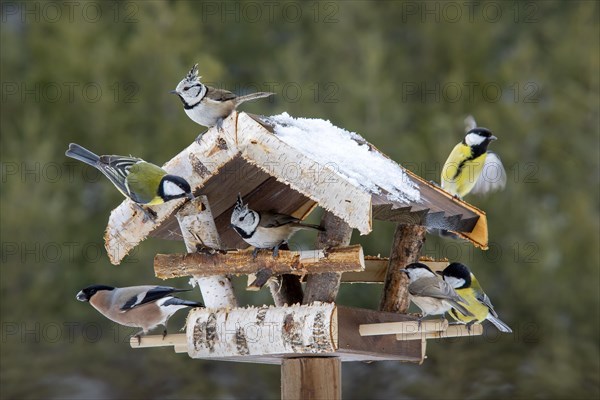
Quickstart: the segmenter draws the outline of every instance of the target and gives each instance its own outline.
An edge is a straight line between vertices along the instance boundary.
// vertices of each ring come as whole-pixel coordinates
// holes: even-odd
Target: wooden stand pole
[[[405,273],[398,271],[411,263],[418,261],[420,252],[425,240],[426,227],[415,225],[403,225],[399,224],[396,228],[393,241],[384,287],[382,299],[380,305],[380,310],[384,311],[400,313],[406,313],[409,307],[408,278]]]
[[[284,359],[281,367],[282,377],[281,397],[285,400],[308,399],[341,399],[341,363],[339,358],[296,358]]]
[[[176,215],[178,220],[188,253],[196,253],[199,247],[204,247],[221,248],[220,240],[209,204],[206,196],[198,196],[193,200],[186,204]],[[231,280],[226,276],[210,276],[208,277],[195,277],[201,291],[205,305],[209,308],[236,307],[237,303]]]
[[[339,288],[341,279],[341,273],[328,273],[309,275],[306,282],[303,304],[309,304],[315,301],[330,302],[334,302],[336,298]],[[321,226],[325,228],[325,231],[319,232],[316,245],[316,249],[326,249],[330,247],[347,246],[350,242],[352,233],[352,229],[345,221],[329,212],[325,211],[321,220]]]

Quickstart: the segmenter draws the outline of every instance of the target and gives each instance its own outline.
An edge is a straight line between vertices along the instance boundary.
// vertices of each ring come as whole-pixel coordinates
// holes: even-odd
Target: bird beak
[[[408,270],[406,269],[400,269],[397,271],[401,272],[408,273]]]
[[[493,135],[488,139],[492,140],[496,140],[499,139],[495,136]]]
[[[435,273],[441,276],[443,276],[443,271],[435,271]]]
[[[168,92],[171,94],[177,94],[179,93],[175,90],[172,90]]]
[[[83,291],[81,291],[76,295],[76,299],[79,301],[86,302],[87,300]]]
[[[188,193],[186,197],[190,200],[194,200],[194,195],[192,193]]]

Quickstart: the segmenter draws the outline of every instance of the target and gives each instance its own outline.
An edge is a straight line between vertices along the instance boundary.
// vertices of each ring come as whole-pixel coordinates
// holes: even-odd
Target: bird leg
[[[137,338],[138,342],[138,346],[142,345],[141,344],[141,338],[142,334],[146,333],[142,330],[133,335],[131,336]]]
[[[202,138],[205,133],[208,132],[208,129],[203,132],[199,133],[195,140],[200,146],[202,139]]]
[[[253,260],[255,260],[258,254],[259,248],[257,247],[255,247],[252,253]]]
[[[142,222],[145,223],[149,221],[155,222],[157,217],[157,215],[155,211],[149,208],[143,206],[137,203],[133,203],[140,208],[143,213],[144,213],[144,217]]]
[[[284,240],[279,243],[273,248],[273,258],[277,258],[279,253],[279,250],[280,246],[281,246],[287,243],[287,242],[288,241]]]
[[[217,120],[216,126],[219,132],[223,132],[223,123],[224,119],[221,117]]]
[[[164,331],[163,329],[162,339],[164,340],[167,335],[167,330],[166,325]]]
[[[471,332],[471,328],[473,324],[477,322],[477,320],[473,320],[469,322],[466,325],[467,330],[470,335]]]

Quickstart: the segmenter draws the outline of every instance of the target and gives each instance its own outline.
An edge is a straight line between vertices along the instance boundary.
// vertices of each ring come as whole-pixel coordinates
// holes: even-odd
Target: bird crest
[[[238,213],[249,210],[248,209],[248,205],[244,205],[241,195],[241,193],[238,193],[238,195],[236,203],[234,208],[234,212],[238,212]]]
[[[201,78],[198,75],[198,64],[196,63],[190,70],[187,75],[186,78],[187,81],[192,82],[196,81],[197,80]]]

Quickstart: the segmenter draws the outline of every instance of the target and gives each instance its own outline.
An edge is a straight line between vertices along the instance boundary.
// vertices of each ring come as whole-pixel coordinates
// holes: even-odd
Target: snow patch
[[[374,148],[360,135],[335,126],[327,120],[303,118],[294,118],[285,112],[279,115],[268,117],[268,121],[273,125],[275,134],[285,143],[301,151],[321,165],[326,165],[336,167],[338,173],[346,177],[351,183],[368,191],[372,194],[386,194],[389,200],[407,203],[420,201],[420,194],[417,184],[412,181],[398,164],[385,156]]]

